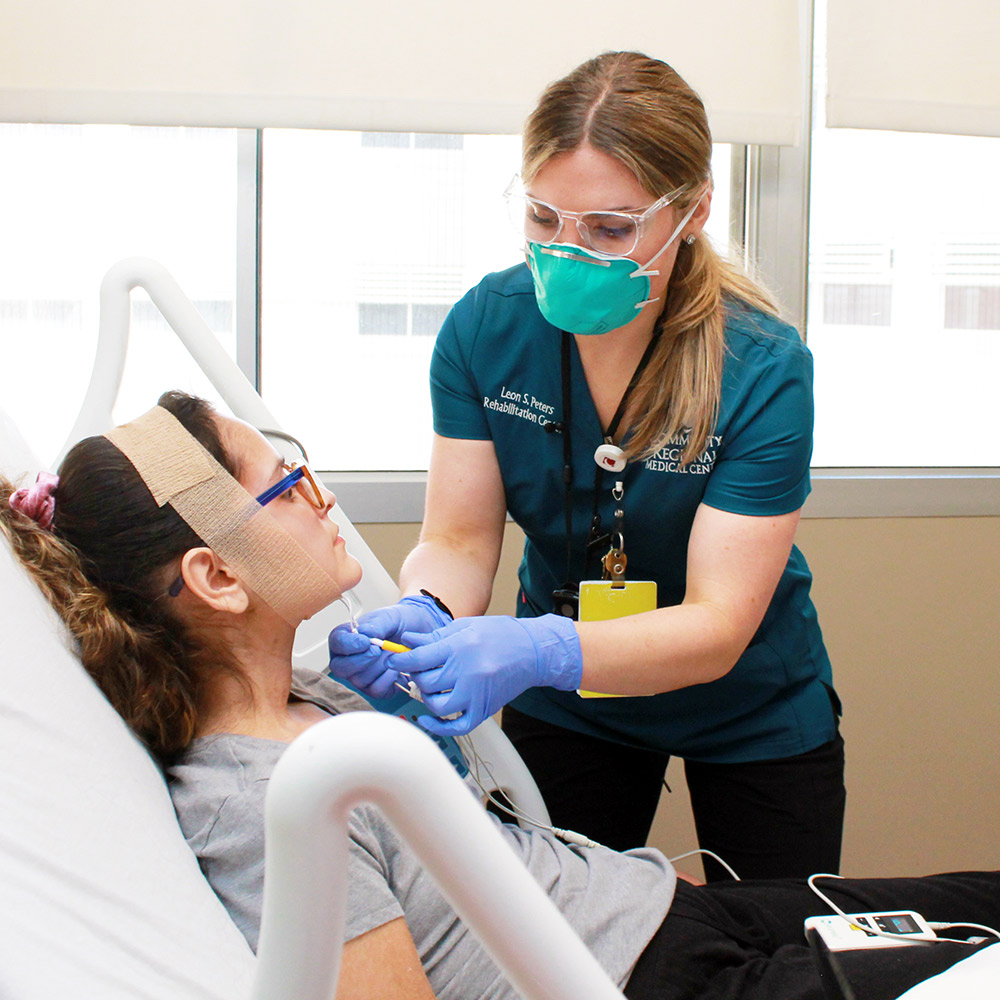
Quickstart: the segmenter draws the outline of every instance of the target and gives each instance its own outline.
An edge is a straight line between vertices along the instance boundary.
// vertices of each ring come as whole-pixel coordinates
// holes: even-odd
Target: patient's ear
[[[199,547],[187,551],[181,559],[181,572],[187,589],[212,609],[237,614],[245,612],[249,604],[249,594],[227,563],[208,547]]]

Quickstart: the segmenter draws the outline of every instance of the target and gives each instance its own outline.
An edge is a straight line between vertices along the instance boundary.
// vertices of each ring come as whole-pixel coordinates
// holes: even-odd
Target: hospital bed
[[[5,639],[5,662],[0,681],[0,745],[5,763],[0,778],[0,994],[6,1000],[59,997],[198,998],[329,1000],[333,993],[345,907],[346,817],[352,803],[374,800],[403,834],[526,997],[618,999],[621,995],[501,839],[432,741],[405,722],[372,712],[317,725],[288,752],[269,790],[267,876],[258,961],[202,877],[182,838],[160,773],[84,673],[58,620],[3,543],[0,547],[0,633]],[[92,380],[65,449],[81,437],[107,430],[124,369],[132,288],[143,287],[235,415],[263,429],[281,427],[166,271],[153,261],[132,258],[113,267],[102,284],[99,344]],[[547,822],[548,814],[529,774],[492,720],[474,733],[472,745],[501,790],[526,813]],[[356,611],[394,602],[398,589],[340,508],[332,514],[366,572],[352,599]],[[325,669],[327,631],[347,618],[347,610],[335,604],[299,629],[293,654],[297,666]],[[12,479],[41,468],[10,418],[0,414],[0,465]]]
[[[0,631],[5,649],[0,679],[0,993],[3,1000],[46,1000],[66,996],[90,1000],[331,1000],[339,958],[345,903],[346,816],[353,803],[372,800],[397,827],[526,1000],[620,1000],[620,993],[496,833],[432,741],[407,723],[371,712],[330,720],[311,728],[292,744],[273,775],[268,795],[265,897],[259,953],[256,959],[203,877],[179,830],[162,775],[82,669],[67,633],[4,542],[0,540]],[[128,261],[111,271],[102,291],[102,353],[127,333],[129,290],[141,283],[175,329],[199,342],[188,345],[235,413],[256,424],[276,427],[273,417],[207,332],[194,310],[162,269],[148,261]],[[544,807],[492,723],[476,733],[478,750],[508,776],[497,784],[532,811]],[[103,355],[72,438],[107,427],[120,373]],[[394,599],[395,588],[342,511],[335,513],[343,532],[366,567],[359,603],[369,607]],[[0,411],[0,468],[13,479],[41,468],[12,421]],[[315,636],[306,635],[296,654],[299,663],[320,667]],[[947,984],[936,993],[931,981],[910,992],[913,1000],[954,997]],[[961,996],[980,996],[966,983]]]

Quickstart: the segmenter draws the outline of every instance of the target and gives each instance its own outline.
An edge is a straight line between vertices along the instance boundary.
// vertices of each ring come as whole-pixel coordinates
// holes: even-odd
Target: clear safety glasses
[[[563,232],[566,219],[574,221],[579,235],[585,246],[598,252],[618,256],[627,256],[635,249],[642,237],[645,223],[650,217],[673,201],[682,193],[682,189],[664,195],[640,213],[609,211],[569,212],[527,195],[519,175],[515,175],[504,194],[510,219],[517,232],[529,241],[542,244],[556,243]]]
[[[288,472],[281,480],[255,498],[258,504],[262,507],[292,489],[296,491],[315,508],[322,509],[327,506],[327,502],[313,472],[305,464],[291,463],[282,463],[282,468]],[[184,587],[183,576],[178,576],[167,590],[170,597],[177,597]]]

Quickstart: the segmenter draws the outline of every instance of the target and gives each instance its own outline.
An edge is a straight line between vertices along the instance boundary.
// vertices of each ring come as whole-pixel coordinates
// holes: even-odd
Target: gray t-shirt
[[[264,866],[264,801],[268,779],[287,744],[246,735],[216,735],[196,740],[182,760],[169,770],[171,793],[184,835],[199,859],[202,870],[255,951],[261,913]],[[465,1000],[469,997],[516,1000],[518,995],[471,932],[466,929],[421,864],[375,807],[364,805],[351,813],[346,941],[404,915],[434,993],[441,1000]],[[638,958],[667,913],[676,885],[674,869],[660,852],[646,848],[620,854],[609,849],[568,846],[546,831],[527,831],[496,821],[498,830],[617,984],[624,986]],[[292,692],[334,714],[371,708],[361,699],[324,675],[295,670]]]

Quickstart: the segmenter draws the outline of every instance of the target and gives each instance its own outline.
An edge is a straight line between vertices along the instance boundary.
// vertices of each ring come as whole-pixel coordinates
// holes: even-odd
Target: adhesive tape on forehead
[[[169,504],[200,538],[230,566],[238,578],[293,627],[338,598],[342,592],[338,584],[243,486],[194,438],[170,412],[158,405],[132,422],[113,429],[105,435],[134,466],[159,507]]]

